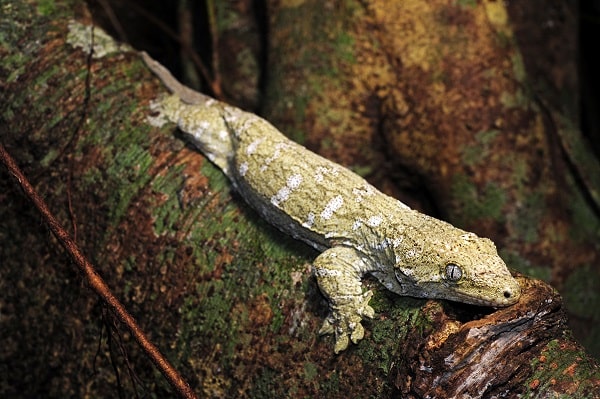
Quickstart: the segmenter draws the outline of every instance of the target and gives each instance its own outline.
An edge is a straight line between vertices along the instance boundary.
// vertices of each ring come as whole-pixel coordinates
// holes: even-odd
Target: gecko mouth
[[[500,307],[505,307],[517,303],[520,296],[520,289],[517,284],[515,287],[507,287],[496,295],[493,299],[483,299],[480,297],[461,292],[454,292],[452,296],[447,299],[449,299],[469,304],[481,306]]]

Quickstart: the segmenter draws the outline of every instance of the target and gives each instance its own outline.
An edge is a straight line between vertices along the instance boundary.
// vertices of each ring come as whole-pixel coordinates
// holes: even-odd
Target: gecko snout
[[[512,285],[504,288],[503,292],[503,296],[505,299],[505,303],[508,305],[513,304],[517,302],[521,294],[521,291],[519,285],[515,282],[514,286]]]

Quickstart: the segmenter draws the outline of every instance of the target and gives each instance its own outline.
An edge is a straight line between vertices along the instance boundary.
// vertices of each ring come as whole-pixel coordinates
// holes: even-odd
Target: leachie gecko
[[[516,303],[520,296],[520,287],[511,275],[492,241],[462,230],[447,223],[411,209],[398,200],[382,193],[353,172],[310,151],[287,138],[264,119],[217,101],[183,86],[161,65],[144,53],[143,58],[152,71],[158,76],[173,94],[154,103],[153,110],[178,126],[198,149],[222,170],[242,197],[263,217],[284,232],[309,244],[322,253],[312,262],[319,289],[329,301],[330,314],[324,322],[320,334],[335,333],[335,353],[345,350],[350,341],[356,343],[364,337],[363,317],[374,317],[374,309],[368,304],[373,292],[363,292],[361,277],[366,273],[372,274],[388,289],[399,295],[443,299],[478,305],[500,307]]]

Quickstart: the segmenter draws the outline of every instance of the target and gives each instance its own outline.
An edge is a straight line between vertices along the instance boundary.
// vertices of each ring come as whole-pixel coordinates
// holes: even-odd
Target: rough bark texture
[[[372,304],[377,314],[364,341],[338,356],[332,354],[332,338],[315,335],[327,310],[308,268],[315,252],[271,229],[230,192],[225,178],[200,155],[185,146],[169,125],[160,131],[147,124],[148,103],[163,90],[132,50],[114,48],[98,31],[94,31],[95,57],[89,57],[89,49],[78,45],[89,40],[89,33],[71,21],[90,24],[90,15],[82,3],[50,2],[12,2],[0,0],[2,35],[0,46],[0,137],[60,220],[70,229],[85,252],[153,339],[202,397],[462,397],[467,394],[484,397],[545,397],[561,394],[592,398],[600,392],[598,366],[570,336],[560,296],[543,282],[519,276],[525,294],[519,305],[498,311],[456,304],[396,297],[368,278],[366,284],[376,291]],[[444,77],[445,73],[458,73],[476,61],[434,58],[458,63],[448,71],[429,60],[427,71],[441,80],[429,83],[418,51],[387,42],[400,33],[382,31],[382,19],[391,18],[393,9],[379,10],[377,2],[344,2],[325,9],[306,3],[289,8],[279,4],[269,4],[272,40],[265,110],[279,124],[294,121],[293,136],[306,131],[305,144],[364,173],[390,192],[400,192],[397,175],[387,173],[403,157],[402,165],[414,167],[441,213],[494,238],[511,252],[522,239],[521,230],[511,229],[492,216],[474,212],[501,183],[500,177],[514,172],[507,163],[493,168],[493,160],[507,155],[510,142],[542,145],[543,126],[533,109],[523,109],[523,104],[505,109],[496,103],[504,90],[487,95],[487,105],[456,100],[451,89],[459,90],[460,76]],[[165,397],[170,389],[128,336],[84,285],[9,175],[0,168],[0,211],[0,310],[0,397],[114,397],[120,388],[128,398],[135,391]],[[473,28],[463,35],[486,39],[477,29],[487,10],[484,5],[426,4],[437,15]],[[463,170],[471,204],[441,197],[441,192],[454,193],[451,176]],[[509,98],[520,85],[508,77],[492,84],[471,71],[469,90],[506,85]],[[492,52],[483,58],[497,76],[512,75],[502,56]],[[527,177],[532,155],[543,163],[537,182],[549,178],[544,153],[520,153]],[[501,212],[510,215],[512,201],[523,201],[521,192],[505,186]],[[497,132],[477,138],[486,125],[496,121],[487,107],[495,104],[502,120]],[[295,28],[311,36],[303,44],[324,47],[303,49],[299,44],[285,41]],[[403,146],[404,135],[411,131],[424,144],[407,153]],[[404,24],[404,36],[420,21],[415,9]],[[435,18],[420,29],[431,34],[444,25]],[[471,164],[453,141],[473,147]],[[287,58],[290,53],[307,57],[303,65]],[[436,132],[443,145],[417,132]],[[524,256],[541,249],[537,237]],[[411,74],[405,53],[417,57]],[[529,182],[518,187],[526,193],[537,188]],[[428,100],[430,90],[442,90],[442,95]],[[470,127],[466,127],[468,115],[479,115]],[[584,235],[580,241],[589,246],[590,236]],[[447,55],[460,54],[456,49],[446,49]],[[400,99],[410,107],[399,111]],[[436,37],[456,37],[439,31]],[[452,115],[465,113],[458,123]],[[550,194],[541,190],[540,202]],[[554,222],[567,225],[569,218]]]

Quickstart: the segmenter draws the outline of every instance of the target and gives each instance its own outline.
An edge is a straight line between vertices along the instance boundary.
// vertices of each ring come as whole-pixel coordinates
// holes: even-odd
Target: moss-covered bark
[[[332,354],[332,338],[316,336],[327,307],[310,275],[309,263],[316,253],[280,234],[261,220],[237,198],[220,172],[175,136],[173,125],[157,130],[148,123],[150,101],[162,90],[134,51],[116,46],[98,30],[90,30],[88,11],[80,2],[12,2],[0,0],[2,33],[0,45],[0,79],[3,83],[0,105],[0,137],[55,213],[150,336],[201,395],[209,397],[379,397],[436,395],[448,386],[431,379],[461,365],[460,358],[476,370],[480,354],[506,372],[493,375],[488,368],[464,393],[486,386],[488,396],[503,389],[532,396],[579,391],[582,397],[598,391],[598,369],[568,334],[559,296],[543,283],[519,278],[528,293],[519,305],[498,312],[455,304],[398,297],[384,291],[370,278],[365,283],[376,291],[372,304],[378,316],[366,324],[367,338],[338,357]],[[1,313],[0,390],[1,396],[114,397],[119,388],[129,397],[135,390],[161,398],[171,394],[170,388],[80,279],[4,168],[0,168]],[[395,94],[390,80],[380,84],[357,73],[347,75],[346,67],[376,54],[380,62],[370,76],[394,73],[375,46],[352,37],[352,29],[375,25],[377,12],[352,1],[339,8],[352,14],[325,14],[317,6],[296,25],[293,11],[271,7],[273,46],[270,70],[274,79],[291,71],[284,53],[275,51],[285,32],[276,22],[315,35],[305,43],[323,47],[319,72],[304,82],[317,92],[298,90],[292,101],[276,80],[270,83],[266,101],[277,121],[313,121],[316,126],[296,125],[294,132],[308,132],[304,142],[364,173],[372,169],[386,188],[396,181],[386,177],[385,158],[369,144],[387,142],[379,120],[361,116],[383,115],[386,99]],[[373,100],[363,104],[342,94],[356,91]],[[315,30],[330,20],[332,30],[323,36]],[[335,94],[340,102],[312,103]],[[95,56],[89,57],[90,36],[93,32]],[[332,133],[328,141],[320,140],[327,125]],[[276,108],[291,103],[305,108]],[[458,390],[459,381],[443,380]],[[310,59],[315,51],[297,51]],[[371,25],[360,25],[362,14]],[[558,370],[566,370],[556,385]],[[375,128],[376,136],[364,135]],[[449,355],[458,362],[445,362]],[[137,376],[134,383],[127,369]],[[351,112],[354,103],[360,113]]]

